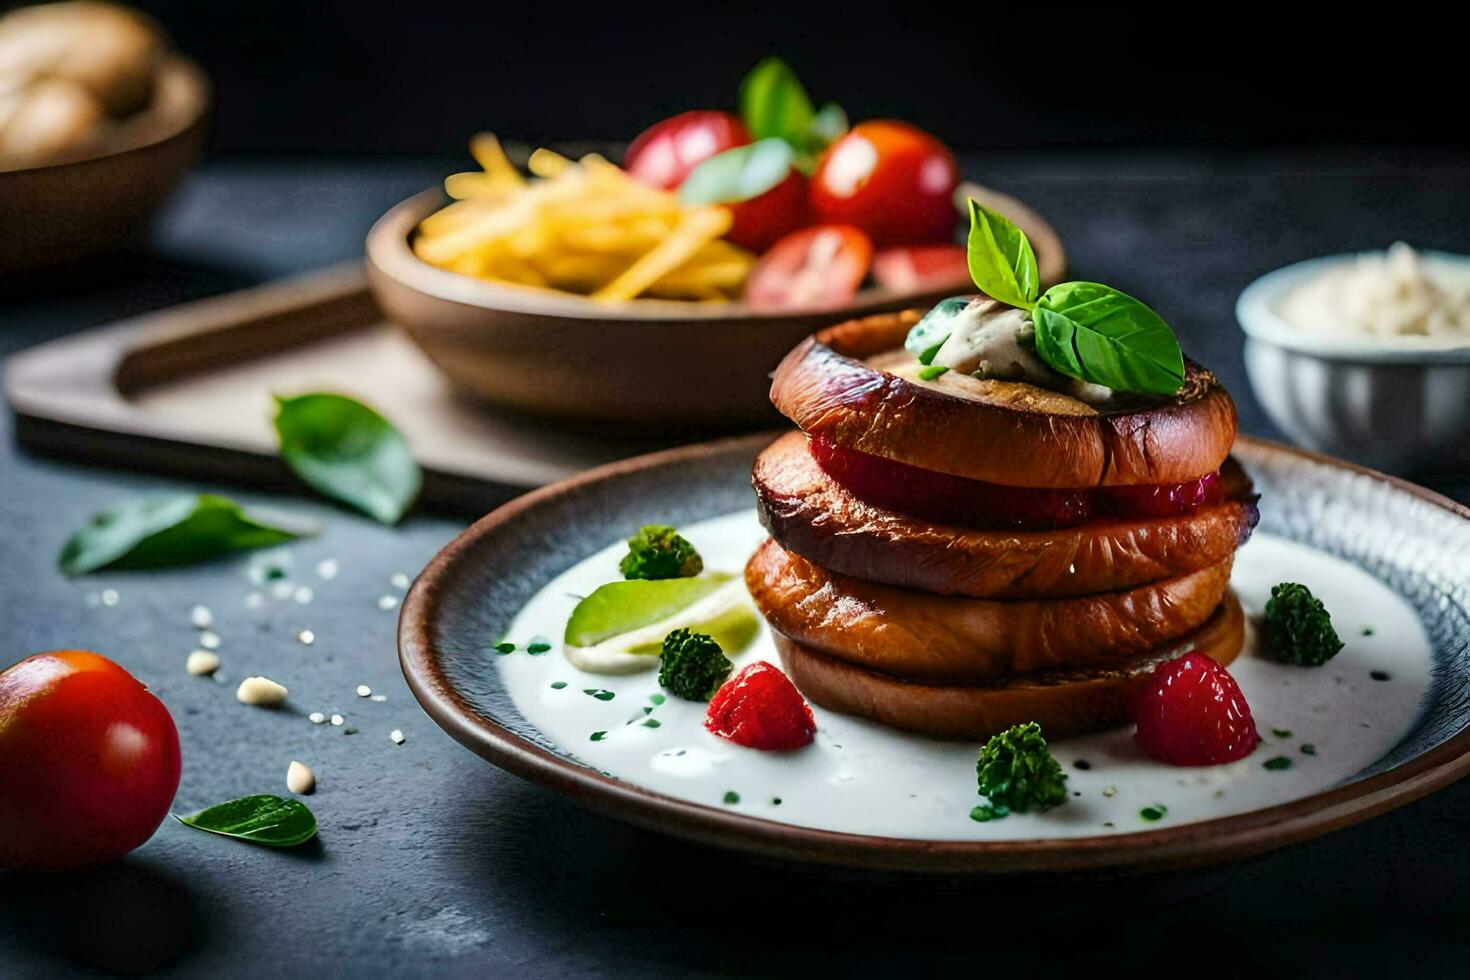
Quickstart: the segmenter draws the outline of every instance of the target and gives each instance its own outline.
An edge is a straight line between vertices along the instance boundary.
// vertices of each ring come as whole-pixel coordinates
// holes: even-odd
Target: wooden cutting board
[[[15,413],[18,440],[34,452],[216,481],[287,487],[296,481],[276,455],[272,397],[326,389],[350,395],[375,407],[403,431],[425,471],[424,502],[433,507],[480,512],[520,493],[596,465],[686,441],[675,433],[611,434],[576,430],[496,412],[457,392],[410,341],[378,312],[367,290],[361,264],[354,263],[153,313],[40,345],[10,358],[5,375],[5,394]]]

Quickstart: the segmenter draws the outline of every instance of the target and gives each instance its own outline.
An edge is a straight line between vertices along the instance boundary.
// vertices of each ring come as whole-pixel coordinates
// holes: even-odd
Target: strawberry
[[[760,661],[745,668],[718,690],[709,703],[705,726],[712,733],[747,747],[763,750],[790,750],[812,743],[816,728],[812,712],[800,693],[783,672],[768,662]]]
[[[1164,662],[1155,669],[1134,700],[1134,716],[1137,726],[1136,741],[1145,754],[1159,761],[1178,766],[1206,766],[1234,761],[1251,754],[1260,740],[1249,707],[1236,682],[1222,666],[1203,654],[1194,651],[1177,659]]]

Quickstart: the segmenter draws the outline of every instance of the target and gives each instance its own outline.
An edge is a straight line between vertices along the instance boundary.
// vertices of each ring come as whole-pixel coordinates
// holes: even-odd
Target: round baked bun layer
[[[775,407],[809,434],[825,436],[839,445],[943,473],[1012,486],[1054,488],[1187,482],[1217,470],[1227,457],[1236,433],[1236,410],[1230,397],[1207,370],[1189,361],[1184,391],[1170,400],[1131,400],[1126,408],[1101,412],[1076,399],[1024,383],[983,381],[950,372],[931,382],[920,381],[914,359],[894,353],[920,314],[912,311],[853,320],[821,331],[791,350],[775,372],[771,395]],[[902,363],[915,372],[907,378],[894,373]],[[870,357],[891,371],[863,362]]]
[[[832,658],[772,631],[787,675],[810,701],[829,710],[870,719],[887,726],[940,739],[982,741],[1014,725],[1035,721],[1048,739],[1055,740],[1115,728],[1131,721],[1133,698],[1156,664],[1194,649],[1227,666],[1239,655],[1244,643],[1245,617],[1235,596],[1228,593],[1217,612],[1197,630],[1156,652],[1108,669],[1060,672],[1013,679],[989,686],[938,686],[909,683]]]
[[[1249,537],[1259,518],[1249,478],[1231,458],[1221,468],[1223,500],[1183,515],[1143,520],[1105,520],[1060,530],[983,530],[929,523],[866,504],[827,475],[809,454],[806,437],[794,432],[777,440],[758,457],[752,474],[761,522],[781,546],[831,571],[869,581],[941,594],[991,598],[1060,598],[1119,590],[1196,571],[1226,561]]]
[[[1040,671],[1111,664],[1144,653],[1201,625],[1215,611],[1226,591],[1233,558],[1192,574],[1115,593],[1056,600],[995,600],[935,595],[867,582],[829,572],[767,540],[746,565],[746,585],[756,605],[776,632],[840,659],[909,680],[937,683],[976,683]]]

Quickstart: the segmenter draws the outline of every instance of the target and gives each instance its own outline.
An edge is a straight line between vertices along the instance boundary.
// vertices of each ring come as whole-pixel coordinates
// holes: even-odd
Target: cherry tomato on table
[[[872,243],[860,229],[844,225],[819,225],[800,230],[782,239],[763,255],[753,268],[747,281],[745,299],[755,309],[785,309],[798,307],[838,305],[853,297],[866,275],[873,253]]]
[[[667,190],[677,189],[691,171],[706,159],[732,148],[749,144],[752,139],[742,122],[731,113],[711,110],[696,110],[679,114],[656,124],[643,132],[630,145],[624,157],[624,169],[641,183]]]
[[[958,244],[934,244],[928,245],[896,246],[877,253],[873,260],[873,277],[880,285],[900,292],[924,292],[954,289],[958,291],[972,289],[973,285],[969,271],[966,247]]]
[[[826,150],[812,179],[810,197],[817,221],[855,225],[865,231],[877,246],[952,241],[957,217],[952,198],[959,179],[955,158],[943,144],[918,128],[896,121],[870,121],[855,126]]]
[[[181,776],[178,732],[166,707],[128,672],[99,654],[76,649],[37,654],[0,672],[0,866],[17,870],[54,871],[83,867],[116,859],[146,842],[167,815]]]

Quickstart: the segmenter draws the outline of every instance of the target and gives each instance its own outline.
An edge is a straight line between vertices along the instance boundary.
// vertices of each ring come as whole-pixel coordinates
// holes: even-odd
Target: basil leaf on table
[[[385,524],[396,524],[416,499],[422,484],[422,474],[402,434],[376,411],[349,397],[328,393],[314,393],[288,398],[276,397],[278,409],[275,421],[282,458],[302,480],[326,496],[357,508]]]
[[[762,60],[743,79],[739,93],[739,115],[754,139],[779,138],[798,148],[806,147],[817,113],[809,96],[790,68],[779,58],[772,56]]]
[[[795,158],[791,145],[781,139],[767,138],[751,144],[730,149],[705,160],[689,173],[679,188],[679,201],[686,206],[735,203],[760,196],[786,179]]]
[[[1182,388],[1185,374],[1182,352],[1170,328],[1153,310],[1130,296],[1108,286],[1087,282],[1070,282],[1051,287],[1033,309],[1037,354],[1058,372],[1117,390],[1149,395],[1174,395]]]
[[[1025,234],[1007,218],[971,199],[969,203],[971,225],[968,238],[967,255],[970,274],[977,287],[988,296],[1008,305],[1029,310],[1035,304],[1039,291],[1039,269],[1033,250]]]
[[[318,531],[315,525],[302,522],[287,527],[279,517],[248,512],[227,498],[208,494],[156,496],[127,501],[96,515],[66,541],[57,562],[66,576],[76,576],[108,567],[139,569],[191,564],[239,550],[277,545]]]
[[[317,834],[317,822],[311,810],[300,801],[269,795],[253,795],[215,805],[186,816],[174,815],[182,824],[211,833],[274,847],[293,847],[309,840]]]

